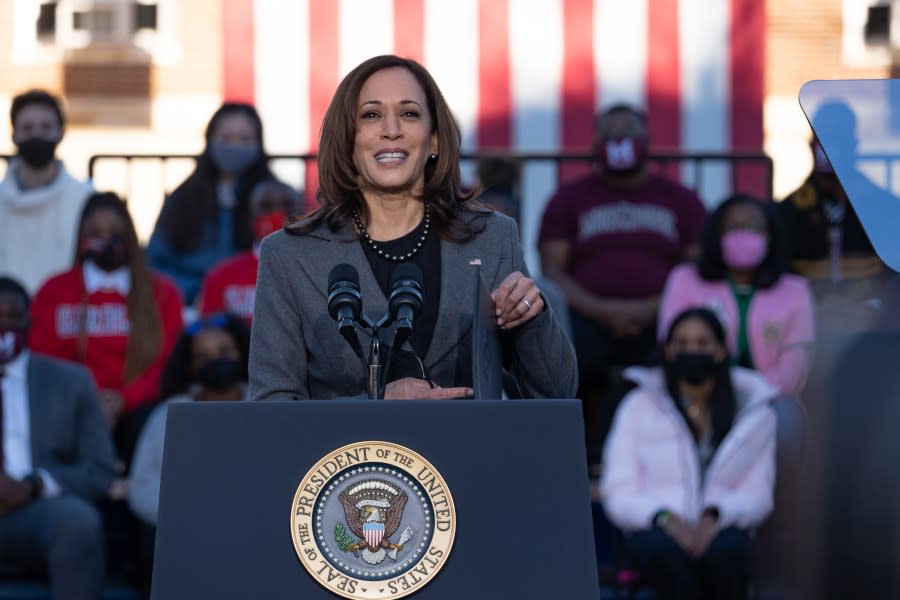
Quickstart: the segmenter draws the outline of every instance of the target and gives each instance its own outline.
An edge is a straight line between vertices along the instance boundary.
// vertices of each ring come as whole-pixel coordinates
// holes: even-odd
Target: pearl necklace
[[[356,209],[352,210],[352,218],[358,231],[362,236],[368,246],[379,256],[393,263],[399,263],[407,261],[414,257],[420,252],[429,233],[430,229],[430,210],[428,202],[424,203],[424,212],[423,221],[424,225],[422,234],[413,249],[406,253],[401,255],[390,254],[380,247],[378,243],[374,241],[362,222]]]

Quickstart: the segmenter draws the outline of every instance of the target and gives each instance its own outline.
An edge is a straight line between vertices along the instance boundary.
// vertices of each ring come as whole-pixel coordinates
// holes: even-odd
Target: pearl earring
[[[437,154],[436,153],[432,153],[429,158],[433,161],[436,160],[437,156]]]

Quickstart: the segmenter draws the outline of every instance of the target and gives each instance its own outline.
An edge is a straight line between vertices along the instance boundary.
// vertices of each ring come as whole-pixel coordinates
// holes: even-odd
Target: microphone
[[[360,317],[362,306],[358,274],[357,270],[351,265],[345,263],[335,266],[330,272],[328,290],[328,313],[338,322],[339,332],[350,344],[358,356],[362,357],[362,350],[356,333],[355,322]]]
[[[393,274],[389,299],[389,313],[397,324],[395,344],[402,344],[409,336],[413,329],[413,322],[421,313],[423,306],[423,290],[422,281],[423,277],[421,269],[417,265],[410,263],[403,263],[397,267]]]

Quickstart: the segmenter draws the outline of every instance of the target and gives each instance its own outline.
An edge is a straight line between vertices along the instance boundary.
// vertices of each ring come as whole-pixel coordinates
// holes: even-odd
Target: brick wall
[[[766,95],[796,95],[804,82],[815,79],[881,78],[888,76],[888,69],[884,67],[861,68],[848,66],[842,62],[843,0],[767,0],[767,34]]]

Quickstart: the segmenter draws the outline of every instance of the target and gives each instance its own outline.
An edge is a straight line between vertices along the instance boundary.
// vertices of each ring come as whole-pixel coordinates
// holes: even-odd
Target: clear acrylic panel
[[[826,80],[808,82],[801,88],[799,96],[800,104],[847,195],[880,258],[895,271],[900,271],[900,80]]]

